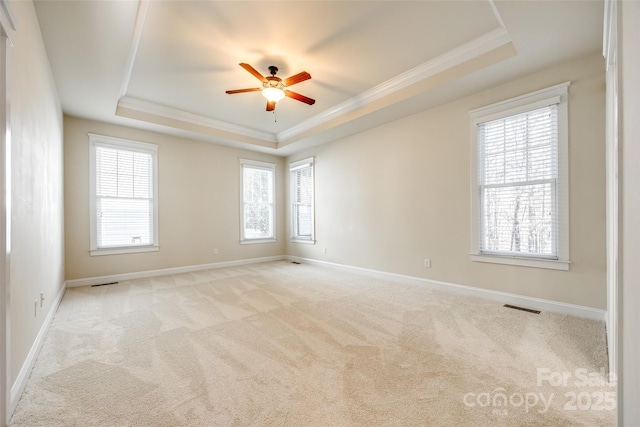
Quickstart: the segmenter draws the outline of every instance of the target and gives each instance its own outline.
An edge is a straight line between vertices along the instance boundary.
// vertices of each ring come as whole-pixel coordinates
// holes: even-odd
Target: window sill
[[[275,243],[277,239],[271,238],[266,238],[264,239],[248,239],[242,240],[241,239],[240,244],[256,244],[271,243]]]
[[[568,271],[569,269],[570,261],[566,260],[556,260],[508,256],[476,254],[471,254],[471,261],[502,264],[520,266],[538,268],[560,270]]]
[[[316,241],[312,239],[299,239],[293,238],[289,241],[291,241],[291,243],[297,243],[315,245],[316,243]]]
[[[159,246],[140,246],[136,247],[119,247],[115,248],[95,249],[90,250],[90,255],[93,256],[111,255],[131,253],[152,252],[159,251]]]

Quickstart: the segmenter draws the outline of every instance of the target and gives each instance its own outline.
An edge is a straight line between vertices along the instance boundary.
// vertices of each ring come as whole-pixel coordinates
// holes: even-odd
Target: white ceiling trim
[[[381,121],[394,120],[505,82],[547,66],[553,66],[572,57],[585,56],[602,47],[602,41],[616,34],[605,24],[604,34],[595,27],[614,14],[615,1],[574,2],[507,2],[496,0],[479,0],[476,4],[481,15],[450,13],[441,31],[412,26],[402,38],[403,21],[394,21],[395,42],[385,46],[391,52],[402,48],[397,71],[390,74],[367,74],[360,90],[339,96],[335,85],[320,84],[315,88],[326,102],[321,108],[300,110],[296,120],[272,127],[257,110],[244,111],[241,104],[207,106],[207,98],[175,96],[177,87],[163,87],[161,81],[143,81],[138,94],[138,68],[167,63],[184,58],[184,67],[167,68],[167,77],[176,78],[183,72],[211,73],[216,82],[226,77],[227,67],[208,67],[198,52],[218,37],[226,41],[214,51],[220,61],[236,63],[235,56],[239,50],[252,57],[277,54],[277,47],[264,46],[264,34],[243,29],[239,22],[229,21],[248,6],[233,2],[221,7],[225,16],[214,15],[202,22],[206,31],[221,35],[211,37],[190,29],[189,23],[179,19],[183,11],[169,7],[156,10],[154,0],[132,0],[126,5],[100,5],[96,2],[85,2],[78,8],[70,1],[35,1],[35,6],[45,44],[65,113],[223,145],[236,146],[277,155],[286,155],[379,125]],[[349,28],[348,38],[341,40],[343,28],[328,22],[320,28],[314,44],[306,41],[291,45],[292,50],[304,53],[323,52],[317,60],[340,64],[343,55],[352,55],[350,42],[356,43],[375,26],[376,19],[366,19],[361,26]],[[397,42],[408,37],[416,37],[443,55],[411,61],[411,51],[419,47]],[[11,0],[0,0],[0,30],[12,31],[13,24],[2,18],[3,7],[10,9]],[[374,64],[381,59],[375,50],[362,53],[364,64]],[[166,50],[157,45],[168,35],[178,38]],[[201,11],[196,8],[185,11],[183,18],[193,18],[193,14],[216,13],[212,10]],[[354,76],[353,70],[360,58],[345,65],[345,75]],[[184,80],[188,90],[197,90],[195,80]],[[461,34],[461,28],[477,18],[481,20]],[[445,38],[455,32],[458,42],[452,45]],[[94,61],[101,57],[111,68],[107,69]],[[371,17],[384,16],[382,8]],[[305,17],[306,8],[294,11]],[[188,49],[180,50],[180,43],[188,43]],[[145,50],[148,36],[151,50]],[[66,44],[74,44],[74,49],[68,50]],[[114,44],[103,44],[112,37]],[[342,10],[330,8],[332,14]]]
[[[617,12],[616,2],[611,0],[605,0],[603,32],[603,55],[606,60],[607,71],[609,67],[615,63],[616,59],[614,53],[617,46],[617,36],[616,32]]]
[[[501,16],[493,0],[488,0],[490,6],[493,12],[495,17],[499,24],[500,28],[506,28]]]
[[[355,111],[405,88],[427,79],[511,42],[511,38],[492,0],[488,0],[499,26],[500,27],[472,40],[389,80],[318,114],[296,125],[277,134],[273,134],[229,123],[209,117],[187,112],[127,96],[128,89],[146,20],[150,0],[140,0],[138,7],[131,45],[124,72],[117,108],[124,108],[165,118],[205,127],[214,130],[237,134],[271,143],[281,144],[297,136],[348,113]]]
[[[245,136],[265,141],[271,143],[277,143],[275,135],[265,132],[252,129],[192,113],[160,105],[147,101],[125,96],[119,100],[118,107],[149,114],[173,120],[184,122],[217,130]]]
[[[143,31],[147,13],[150,2],[149,0],[140,0],[138,7],[133,34],[132,43],[125,67],[122,83],[121,85],[120,98],[126,96],[128,89],[134,65]]]
[[[277,141],[281,143],[345,114],[359,109],[368,104],[392,94],[400,90],[443,72],[498,48],[511,42],[511,37],[505,28],[497,28],[465,44],[451,50],[431,60],[393,78],[379,85],[322,112],[296,125],[277,134]]]
[[[8,39],[9,45],[13,47],[13,43],[11,39],[11,33],[16,31],[17,27],[15,17],[13,13],[8,0],[0,0],[0,34]]]
[[[505,28],[497,28],[465,44],[451,50],[427,62],[397,76],[381,84],[320,113],[276,135],[241,126],[204,116],[172,108],[124,95],[118,102],[118,107],[205,127],[215,130],[246,136],[267,142],[280,144],[294,137],[341,116],[359,109],[382,98],[389,96],[398,91],[448,70],[511,42],[511,38]],[[131,71],[137,47],[132,46],[131,64],[128,65],[128,70]],[[141,2],[138,18],[145,13]],[[142,26],[138,24],[144,19],[138,19],[136,29],[141,31]],[[123,84],[123,90],[127,90]]]
[[[183,111],[143,100],[127,96],[128,89],[130,82],[147,16],[150,0],[140,0],[138,7],[131,45],[124,72],[119,99],[116,109],[116,116],[118,108],[123,108],[160,117],[205,127],[215,130],[241,135],[275,144],[277,140],[274,134],[256,130],[200,115]]]

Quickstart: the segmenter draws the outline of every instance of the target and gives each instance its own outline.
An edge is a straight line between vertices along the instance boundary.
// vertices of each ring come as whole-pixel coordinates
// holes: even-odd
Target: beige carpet
[[[545,313],[532,314],[502,307],[499,303],[430,290],[423,286],[389,282],[364,275],[284,261],[123,282],[117,285],[68,289],[55,318],[25,392],[12,419],[10,426],[541,426],[614,426],[613,387],[603,384],[606,359],[604,323]]]

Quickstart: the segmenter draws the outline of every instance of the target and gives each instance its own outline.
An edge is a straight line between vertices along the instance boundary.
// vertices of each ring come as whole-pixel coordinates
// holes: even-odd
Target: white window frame
[[[90,255],[94,256],[133,253],[159,251],[158,223],[158,163],[157,159],[158,145],[134,141],[108,136],[89,133],[90,171]],[[152,155],[153,169],[153,237],[154,239],[153,244],[141,246],[137,245],[103,248],[98,248],[97,235],[97,207],[96,184],[96,148],[98,146],[130,151],[134,151],[146,153]]]
[[[471,259],[475,261],[531,267],[561,270],[568,270],[570,265],[569,254],[569,184],[568,161],[568,89],[570,81],[470,111],[471,131],[471,225],[472,229],[471,250]],[[477,133],[478,124],[510,116],[554,104],[558,105],[557,110],[558,124],[558,158],[557,209],[558,214],[557,223],[558,228],[557,237],[557,259],[480,253],[479,246],[480,237],[479,210],[478,156]]]
[[[289,167],[290,177],[291,219],[291,242],[309,244],[315,244],[315,178],[314,157],[309,158],[290,163]],[[296,182],[295,178],[296,172],[304,168],[310,168],[311,172],[311,236],[300,236],[297,231],[296,206],[297,202],[296,189]]]
[[[239,188],[240,196],[240,244],[249,244],[272,243],[276,242],[276,165],[277,164],[247,159],[240,159],[240,184]],[[244,176],[243,172],[245,166],[255,169],[264,169],[272,172],[272,213],[271,236],[267,237],[253,238],[245,236],[244,227]]]

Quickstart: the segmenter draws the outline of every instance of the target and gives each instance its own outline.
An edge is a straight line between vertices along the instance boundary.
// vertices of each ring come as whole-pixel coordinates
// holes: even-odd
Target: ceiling
[[[36,11],[64,113],[70,115],[285,156],[305,148],[327,142],[402,117],[573,58],[602,50],[603,1],[452,1],[113,1],[77,1],[35,0]],[[261,83],[237,64],[249,63],[265,76],[270,65],[279,67],[278,76],[284,78],[305,70],[313,77],[292,87],[294,91],[317,100],[310,106],[287,97],[278,103],[275,113],[265,111],[265,99],[258,92],[227,95],[225,90],[258,87]]]

